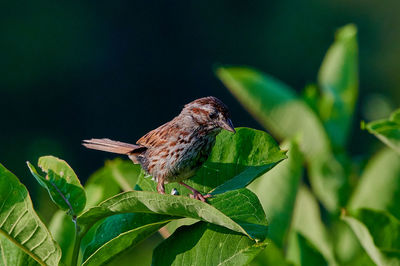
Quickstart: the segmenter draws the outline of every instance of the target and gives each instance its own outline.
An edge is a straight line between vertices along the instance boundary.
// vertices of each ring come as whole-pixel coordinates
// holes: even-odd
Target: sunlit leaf
[[[79,224],[86,228],[103,218],[116,214],[123,213],[154,213],[182,217],[186,217],[193,218],[223,226],[228,228],[234,231],[239,232],[257,239],[261,239],[265,238],[265,222],[262,224],[252,224],[245,220],[240,219],[236,216],[234,221],[223,213],[225,210],[218,210],[209,204],[183,196],[162,195],[154,192],[136,191],[122,193],[103,202],[98,206],[92,208],[81,214],[78,218]],[[261,206],[258,201],[248,203],[248,213],[254,214],[255,204]],[[214,200],[218,201],[218,197],[226,197],[226,193],[216,196]],[[236,221],[243,222],[239,225]],[[246,213],[246,209],[242,212]],[[248,218],[248,215],[243,216]],[[227,194],[229,196],[233,195]]]
[[[48,191],[51,198],[57,205],[60,209],[68,211],[72,216],[76,216],[78,214],[85,208],[86,200],[85,192],[77,176],[70,166],[64,161],[52,156],[39,157],[38,166],[46,173],[46,177],[41,176],[36,170],[34,166],[28,162],[27,163],[32,174],[41,186],[42,186]]]
[[[5,167],[0,164],[0,233],[15,243],[15,246],[21,249],[38,262],[43,265],[58,265],[61,257],[61,251],[59,246],[53,239],[46,227],[34,211],[30,197],[27,190],[12,173],[8,171]],[[7,249],[2,255],[3,259],[10,260],[9,256],[13,256],[17,252]]]

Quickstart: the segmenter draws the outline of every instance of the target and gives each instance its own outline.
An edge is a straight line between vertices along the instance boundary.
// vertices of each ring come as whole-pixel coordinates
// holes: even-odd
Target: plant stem
[[[71,259],[71,266],[76,266],[78,261],[79,253],[80,249],[80,245],[82,237],[80,230],[80,226],[78,225],[76,220],[76,216],[75,215],[72,219],[74,223],[75,227],[75,236],[74,247]]]

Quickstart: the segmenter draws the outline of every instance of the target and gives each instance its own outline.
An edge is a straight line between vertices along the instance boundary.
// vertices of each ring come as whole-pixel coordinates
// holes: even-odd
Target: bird
[[[165,184],[170,183],[178,183],[189,189],[192,193],[189,197],[206,202],[206,198],[211,198],[210,194],[203,195],[197,190],[182,181],[190,179],[208,158],[215,143],[216,137],[222,130],[226,130],[236,134],[228,108],[222,101],[217,98],[212,96],[197,99],[185,105],[179,114],[170,121],[149,132],[142,137],[134,144],[111,140],[107,138],[84,140],[82,144],[87,148],[97,150],[114,153],[127,155],[133,163],[140,164],[146,173],[152,176],[157,183],[157,192],[161,194],[165,194]]]

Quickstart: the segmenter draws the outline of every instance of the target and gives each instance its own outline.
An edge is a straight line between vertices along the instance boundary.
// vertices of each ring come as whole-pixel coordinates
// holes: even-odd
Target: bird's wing
[[[176,125],[177,124],[172,121],[169,122],[149,132],[138,140],[136,143],[143,146],[148,147],[156,147],[164,144],[169,141],[174,137],[172,136],[176,136],[176,133],[173,133],[174,130],[176,130]]]

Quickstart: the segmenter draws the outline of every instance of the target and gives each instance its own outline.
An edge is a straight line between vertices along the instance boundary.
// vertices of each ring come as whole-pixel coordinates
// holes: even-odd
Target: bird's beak
[[[228,118],[227,120],[221,122],[221,128],[222,128],[231,132],[236,133],[235,129],[231,120],[231,119]]]

